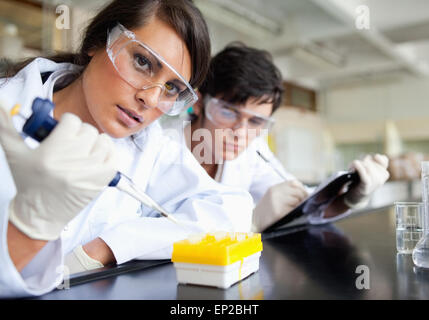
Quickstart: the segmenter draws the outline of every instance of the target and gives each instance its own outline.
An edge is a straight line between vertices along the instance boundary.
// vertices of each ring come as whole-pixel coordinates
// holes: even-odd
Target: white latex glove
[[[64,265],[67,267],[70,274],[73,274],[103,267],[105,266],[97,260],[92,258],[84,251],[82,246],[78,246],[70,253],[65,257]]]
[[[308,196],[308,194],[302,183],[296,180],[290,180],[273,186],[269,188],[263,197],[256,206],[253,211],[253,222],[252,231],[257,232],[261,232],[267,227],[280,219],[286,215]]]
[[[91,125],[82,123],[77,116],[70,114],[64,114],[58,124],[47,138],[35,149],[30,149],[16,131],[6,111],[0,107],[0,143],[4,151],[18,192],[10,205],[10,213],[9,220],[20,230],[33,239],[46,240],[53,240],[58,238],[65,225],[71,220],[99,194],[108,184],[116,173],[116,159],[113,142],[107,135],[101,134]]]
[[[354,160],[351,167],[357,170],[360,177],[360,183],[345,194],[344,200],[345,204],[351,208],[357,209],[365,207],[368,204],[371,194],[388,180],[389,176],[387,169],[389,161],[385,155],[376,154],[375,156],[368,155],[362,160]]]

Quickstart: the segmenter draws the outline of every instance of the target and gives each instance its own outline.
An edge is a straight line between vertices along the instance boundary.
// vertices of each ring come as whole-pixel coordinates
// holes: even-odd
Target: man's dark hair
[[[239,42],[233,42],[211,59],[208,75],[199,90],[204,97],[207,94],[214,97],[218,97],[233,104],[243,104],[247,102],[249,98],[256,98],[259,104],[268,103],[272,103],[273,107],[273,112],[280,106],[283,92],[282,76],[278,68],[274,65],[271,54],[267,51],[249,47]]]

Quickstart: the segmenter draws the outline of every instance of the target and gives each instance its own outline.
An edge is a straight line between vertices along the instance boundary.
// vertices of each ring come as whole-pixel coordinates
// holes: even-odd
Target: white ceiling
[[[193,0],[205,16],[209,26],[214,54],[230,42],[238,40],[255,47],[266,49],[272,53],[276,64],[282,71],[284,78],[312,88],[325,88],[376,77],[380,78],[400,75],[425,77],[429,75],[429,0],[241,0]],[[363,5],[369,8],[370,30],[358,30],[355,25],[358,12],[357,8]],[[75,5],[87,7],[97,7],[106,0],[89,1],[85,0],[69,0]]]
[[[379,77],[402,73],[423,76],[429,75],[429,0],[423,0],[251,0],[196,0],[197,4],[206,16],[211,31],[214,54],[232,40],[240,40],[250,45],[268,50],[273,54],[275,61],[286,79],[314,88],[337,86],[351,81],[364,80],[368,77]],[[277,23],[282,32],[272,35],[262,33],[256,22],[252,22],[252,16],[246,13],[251,10],[256,14]],[[358,30],[355,25],[358,12],[355,10],[362,5],[368,6],[370,30]],[[234,10],[236,19],[224,19],[226,10]],[[226,3],[239,4],[246,9],[241,12],[236,7],[230,8]],[[249,20],[249,28],[241,26],[236,20]]]

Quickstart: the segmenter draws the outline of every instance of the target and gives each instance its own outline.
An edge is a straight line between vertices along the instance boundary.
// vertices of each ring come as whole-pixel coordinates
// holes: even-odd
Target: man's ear
[[[193,113],[197,116],[199,116],[202,112],[204,105],[203,101],[203,97],[201,93],[198,91],[197,90],[198,99],[196,103],[194,103],[193,108]]]
[[[88,51],[88,56],[93,57],[96,53],[97,50],[96,49],[92,49]]]

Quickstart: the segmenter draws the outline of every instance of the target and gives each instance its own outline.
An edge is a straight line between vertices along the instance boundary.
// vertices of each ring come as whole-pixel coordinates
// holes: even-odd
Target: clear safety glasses
[[[123,80],[135,88],[140,90],[157,89],[159,92],[158,103],[157,107],[166,114],[173,115],[177,115],[185,108],[196,102],[198,98],[196,94],[188,82],[158,54],[149,47],[137,39],[134,33],[128,30],[119,23],[117,26],[108,32],[106,51],[115,68]]]
[[[250,129],[270,129],[274,122],[273,118],[263,116],[255,112],[238,107],[220,99],[215,98],[208,95],[206,95],[205,100],[205,106],[204,108],[206,117],[212,122],[217,125],[224,127],[232,128],[236,126],[242,122],[244,117],[247,121],[247,127]]]

